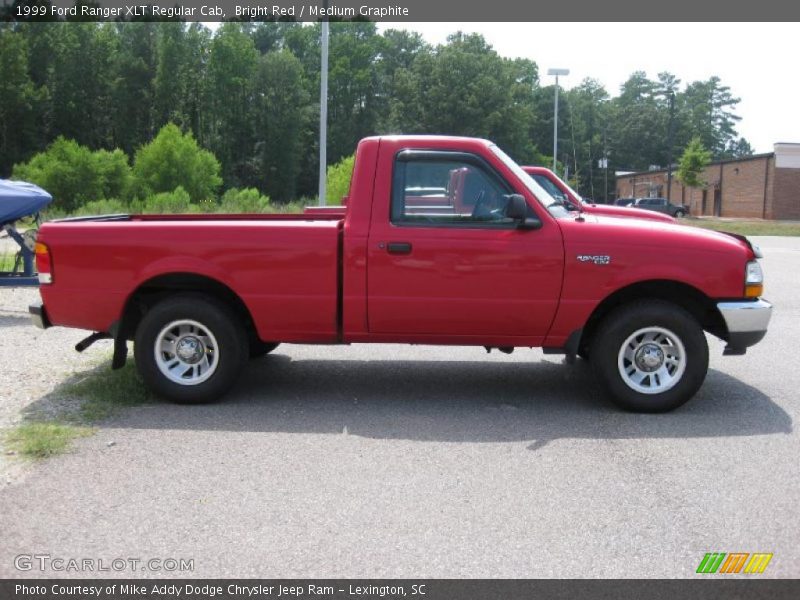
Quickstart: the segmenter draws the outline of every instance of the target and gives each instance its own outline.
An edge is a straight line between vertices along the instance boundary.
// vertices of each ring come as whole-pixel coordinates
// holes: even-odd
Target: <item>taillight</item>
[[[49,284],[53,282],[53,277],[52,260],[49,247],[44,242],[36,242],[35,247],[35,251],[36,265],[38,273],[38,279],[40,284]]]

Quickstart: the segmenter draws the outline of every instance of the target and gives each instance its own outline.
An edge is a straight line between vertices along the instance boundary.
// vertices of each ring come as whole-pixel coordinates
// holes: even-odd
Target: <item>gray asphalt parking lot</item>
[[[282,346],[274,354],[254,362],[226,402],[204,406],[149,404],[124,410],[64,455],[24,467],[7,460],[11,483],[0,485],[0,576],[80,576],[84,573],[20,571],[13,564],[19,554],[43,554],[66,558],[183,558],[195,561],[192,573],[114,572],[105,575],[226,577],[691,577],[705,552],[770,552],[775,554],[763,577],[800,577],[800,440],[795,425],[800,415],[800,371],[792,365],[795,341],[800,335],[800,238],[757,238],[765,253],[766,296],[776,307],[768,336],[744,357],[722,357],[723,343],[712,338],[710,374],[695,400],[671,414],[643,415],[621,413],[597,393],[587,365],[564,366],[560,357],[522,349],[509,356],[473,348],[385,346],[322,347]],[[7,340],[29,338],[28,356],[69,354],[82,332],[36,332],[8,303],[25,295],[0,296],[0,339],[3,361],[2,403],[7,407],[35,404],[64,377],[64,370],[78,368],[89,359],[71,357],[34,377],[33,393],[15,378],[25,371],[22,355]]]

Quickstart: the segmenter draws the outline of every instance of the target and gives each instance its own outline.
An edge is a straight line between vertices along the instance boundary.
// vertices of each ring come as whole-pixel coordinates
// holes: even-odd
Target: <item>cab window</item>
[[[505,215],[511,191],[509,186],[478,157],[462,153],[430,152],[407,152],[399,156],[395,163],[391,204],[391,223],[403,226],[504,227],[514,227],[514,221]]]

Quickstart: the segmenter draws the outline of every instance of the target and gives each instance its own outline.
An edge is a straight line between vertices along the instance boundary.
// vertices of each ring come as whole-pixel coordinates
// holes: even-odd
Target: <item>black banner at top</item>
[[[157,2],[143,0],[0,0],[2,19],[9,21],[46,21],[69,20],[97,21],[156,20],[209,21],[244,20],[261,21],[290,20],[308,22],[323,20],[360,20],[402,22],[526,22],[546,21],[601,22],[672,21],[679,22],[750,21],[757,22],[780,21],[800,21],[800,3],[783,0],[762,0],[758,2],[722,2],[718,0],[671,0],[667,3],[649,0],[571,0],[567,2],[508,0],[197,0],[164,0]],[[641,43],[652,43],[656,40],[641,39]]]

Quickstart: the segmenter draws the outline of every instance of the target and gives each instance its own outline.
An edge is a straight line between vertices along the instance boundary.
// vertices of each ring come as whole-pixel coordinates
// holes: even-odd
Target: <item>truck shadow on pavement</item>
[[[159,402],[131,408],[108,421],[105,426],[123,428],[333,434],[345,434],[377,439],[450,442],[529,442],[528,449],[535,450],[561,438],[614,439],[724,437],[792,433],[792,420],[787,412],[758,390],[723,372],[711,369],[704,385],[692,401],[671,413],[651,415],[623,413],[601,395],[585,362],[570,366],[552,362],[431,361],[295,360],[277,353],[252,362],[237,387],[220,403],[188,406]]]

